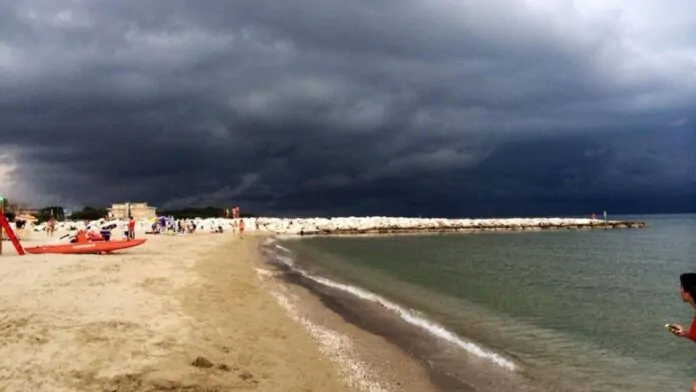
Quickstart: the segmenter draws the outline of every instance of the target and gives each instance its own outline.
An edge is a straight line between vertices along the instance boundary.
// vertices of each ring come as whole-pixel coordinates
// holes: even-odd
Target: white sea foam
[[[271,293],[281,307],[285,310],[289,317],[304,327],[313,339],[319,343],[320,351],[332,361],[339,365],[342,374],[349,385],[363,392],[389,392],[395,389],[387,387],[371,370],[370,367],[356,356],[352,340],[347,336],[313,322],[302,314],[290,298],[280,292],[272,291]]]
[[[367,290],[353,286],[341,283],[322,277],[311,274],[295,266],[294,259],[285,256],[276,255],[276,259],[284,263],[295,271],[312,280],[322,285],[347,292],[364,300],[375,302],[392,311],[399,315],[405,321],[426,331],[435,336],[457,346],[473,355],[483,358],[505,369],[512,371],[519,371],[519,365],[501,355],[487,350],[472,342],[467,341],[449,331],[442,326],[423,317],[416,315],[415,312],[405,309],[397,304]]]
[[[280,245],[276,244],[275,247],[279,249],[288,253],[293,253],[290,250]]]

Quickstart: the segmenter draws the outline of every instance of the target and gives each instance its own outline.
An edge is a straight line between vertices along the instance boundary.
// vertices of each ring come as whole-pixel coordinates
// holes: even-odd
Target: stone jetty
[[[491,231],[523,231],[601,229],[618,229],[643,228],[647,224],[637,221],[609,220],[574,218],[515,218],[493,219],[456,219],[389,217],[347,217],[325,218],[283,218],[262,217],[258,218],[244,218],[246,233],[260,232],[281,235],[337,235],[370,234],[433,233]],[[68,232],[81,228],[96,229],[103,225],[115,225],[120,228],[126,225],[126,221],[107,221],[101,220],[92,222],[61,222],[57,224],[56,232]],[[215,218],[203,219],[199,218],[191,220],[197,225],[198,232],[206,232],[217,227],[222,227],[226,233],[232,231],[235,222],[231,219]],[[137,223],[136,230],[142,233],[150,228],[152,221],[142,221]],[[43,225],[38,225],[32,229],[39,232],[44,229]]]
[[[495,219],[450,219],[416,218],[372,217],[349,217],[345,218],[324,218],[290,219],[262,218],[262,230],[268,231],[278,234],[323,235],[374,234],[425,233],[466,232],[484,231],[563,230],[596,229],[617,229],[642,228],[646,226],[645,222],[614,220],[581,219],[573,218],[517,218]]]

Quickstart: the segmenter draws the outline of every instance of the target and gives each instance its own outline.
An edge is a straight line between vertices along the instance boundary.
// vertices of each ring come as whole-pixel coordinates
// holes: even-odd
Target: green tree
[[[0,198],[0,206],[2,206],[2,210],[5,217],[7,219],[10,221],[14,221],[14,213],[11,211],[9,211],[9,200],[4,198]]]
[[[181,209],[163,210],[157,211],[158,216],[171,216],[177,219],[210,218],[223,218],[226,216],[224,208],[208,206],[209,207],[190,207]],[[240,218],[249,218],[256,217],[256,214],[248,213],[241,213]]]
[[[42,208],[38,210],[37,214],[35,216],[39,223],[48,221],[52,217],[57,220],[64,220],[65,218],[63,207],[59,206],[48,206]]]
[[[12,211],[5,211],[4,214],[5,218],[9,221],[12,222],[14,221],[16,217],[16,213]]]
[[[100,219],[108,216],[108,209],[99,207],[95,208],[96,207],[86,206],[82,210],[73,212],[69,217],[72,220],[84,220],[91,221]]]
[[[10,202],[8,199],[0,197],[0,204],[2,207],[3,213],[5,217],[8,221],[13,222],[15,219],[16,215],[16,211],[13,210]]]

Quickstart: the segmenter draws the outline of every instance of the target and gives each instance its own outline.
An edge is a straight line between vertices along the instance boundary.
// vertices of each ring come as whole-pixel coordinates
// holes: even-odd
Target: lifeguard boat
[[[141,245],[146,242],[146,239],[138,239],[116,240],[112,241],[107,238],[102,237],[100,234],[91,232],[89,233],[84,230],[79,230],[70,243],[60,244],[51,244],[24,248],[25,251],[32,254],[104,254]]]

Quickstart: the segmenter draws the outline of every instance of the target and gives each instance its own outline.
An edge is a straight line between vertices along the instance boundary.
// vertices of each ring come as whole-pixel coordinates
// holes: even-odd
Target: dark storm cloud
[[[260,212],[413,214],[412,209],[426,214],[539,213],[557,208],[588,209],[593,198],[625,200],[640,194],[679,198],[696,193],[696,143],[692,116],[696,93],[692,42],[676,39],[675,31],[689,31],[694,25],[689,6],[677,2],[671,11],[650,9],[651,1],[638,1],[628,9],[606,3],[507,0],[462,2],[430,0],[336,2],[319,0],[244,2],[219,1],[5,1],[0,1],[0,163],[0,179],[13,180],[13,188],[2,192],[40,202],[104,203],[128,199],[148,200],[159,205],[241,203]],[[669,18],[669,28],[656,22]]]

